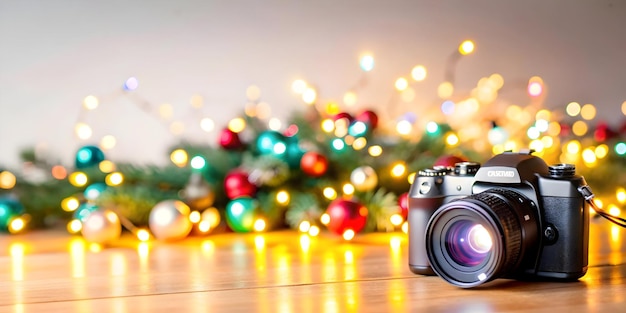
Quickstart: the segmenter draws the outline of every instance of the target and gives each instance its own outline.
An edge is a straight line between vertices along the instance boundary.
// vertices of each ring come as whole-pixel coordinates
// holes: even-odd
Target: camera
[[[578,188],[586,185],[584,178],[575,174],[575,166],[571,164],[559,164],[548,166],[543,159],[532,155],[532,150],[517,153],[507,152],[494,156],[482,165],[474,162],[457,163],[454,167],[435,167],[419,171],[409,191],[409,268],[414,273],[424,275],[437,275],[451,284],[466,288],[474,287],[498,278],[509,278],[525,280],[547,279],[562,280],[576,280],[586,274],[588,264],[589,208]]]

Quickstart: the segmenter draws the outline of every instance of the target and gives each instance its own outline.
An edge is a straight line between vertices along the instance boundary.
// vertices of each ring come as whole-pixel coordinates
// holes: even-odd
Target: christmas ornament
[[[190,206],[191,209],[200,211],[209,207],[212,206],[215,198],[215,194],[211,188],[211,186],[206,182],[201,173],[197,172],[193,172],[190,177],[189,181],[183,190],[181,190],[180,195],[186,204]]]
[[[86,188],[85,189],[83,193],[85,198],[88,200],[95,200],[99,197],[101,193],[107,189],[107,185],[103,183],[95,183],[90,185]]]
[[[7,230],[11,222],[14,218],[18,217],[24,213],[24,208],[22,204],[16,199],[11,198],[7,197],[0,197],[0,228],[5,231]]]
[[[270,131],[265,131],[259,134],[256,141],[256,148],[259,153],[263,155],[272,155],[280,157],[286,153],[287,149],[286,140],[285,136],[278,132],[269,130]]]
[[[435,166],[454,167],[456,163],[466,162],[468,160],[464,158],[465,157],[450,155],[445,155],[436,159],[435,163],[432,165]]]
[[[104,154],[100,148],[92,145],[88,145],[80,148],[76,153],[75,162],[75,167],[79,169],[94,166],[105,160]]]
[[[357,233],[365,227],[367,221],[368,211],[366,207],[362,204],[353,200],[337,199],[330,203],[326,211],[329,218],[328,222],[326,225],[329,230],[337,234],[342,235],[347,231],[350,230]]]
[[[356,190],[361,191],[367,191],[371,190],[376,187],[378,183],[378,179],[377,175],[375,171],[372,167],[368,166],[362,166],[358,167],[351,172],[350,179],[351,182],[354,186]]]
[[[309,151],[303,155],[301,159],[300,166],[303,172],[308,175],[315,177],[319,177],[325,174],[328,168],[328,162],[327,158],[323,155],[319,153],[313,151]]]
[[[295,169],[299,168],[301,160],[306,151],[300,146],[298,138],[295,136],[290,137],[286,137],[287,150],[285,156],[284,154],[283,160],[288,164],[291,169]]]
[[[345,112],[341,112],[339,113],[334,115],[332,119],[335,121],[342,119],[347,119],[350,124],[354,119],[349,113]]]
[[[228,202],[226,209],[226,220],[229,227],[236,232],[249,232],[253,230],[255,219],[255,211],[258,207],[258,203],[255,199],[248,197],[240,197]]]
[[[243,196],[248,196],[252,197],[256,192],[257,188],[248,178],[248,173],[236,169],[228,173],[224,179],[224,189],[228,198],[231,199],[237,198]]]
[[[86,240],[92,242],[102,244],[118,240],[121,234],[121,225],[120,220],[117,214],[110,210],[103,210],[99,209],[90,213],[85,219],[82,225],[81,233]]]
[[[285,182],[289,177],[290,172],[288,164],[284,161],[269,155],[261,155],[248,161],[241,167],[251,174],[248,175],[248,180],[256,186],[269,186],[273,187],[278,186]]]
[[[220,134],[219,143],[222,148],[229,150],[234,150],[239,149],[243,147],[243,144],[240,139],[238,133],[236,133],[227,128],[224,128]]]
[[[408,192],[405,192],[398,197],[398,205],[400,208],[400,213],[402,216],[404,220],[406,220],[408,215],[409,205],[409,203]]]
[[[355,121],[359,121],[363,122],[369,126],[372,130],[376,128],[378,125],[378,117],[375,112],[374,112],[370,110],[365,110],[357,115],[355,119]]]
[[[97,210],[98,208],[97,206],[91,203],[83,203],[74,211],[73,218],[78,220],[84,223],[89,215],[93,212]]]
[[[192,228],[192,224],[189,219],[190,209],[184,202],[177,200],[165,200],[156,204],[152,209],[149,216],[149,226],[150,230],[155,237],[160,240],[177,240],[185,238],[188,235]]]

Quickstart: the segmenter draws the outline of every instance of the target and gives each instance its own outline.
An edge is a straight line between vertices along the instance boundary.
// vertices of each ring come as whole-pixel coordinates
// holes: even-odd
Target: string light
[[[426,68],[422,65],[418,65],[414,67],[411,72],[411,75],[414,80],[419,82],[425,80],[426,76],[427,76],[427,72]]]
[[[282,190],[278,192],[276,196],[276,200],[279,204],[284,205],[285,205],[289,204],[290,198],[290,196],[288,192],[284,190]]]
[[[3,171],[1,172],[0,173],[0,188],[3,189],[12,189],[16,184],[16,180],[17,182],[16,176],[12,173],[8,171]]]
[[[362,56],[360,60],[360,66],[363,71],[368,72],[374,69],[374,59],[372,55],[370,54],[366,54]]]
[[[122,173],[118,172],[112,172],[105,177],[105,183],[109,186],[118,186],[122,184],[124,180],[124,177]]]
[[[304,232],[305,233],[309,231],[311,226],[311,223],[308,221],[302,221],[299,225],[298,229],[299,229],[300,232]]]
[[[470,54],[474,51],[475,47],[475,45],[473,41],[469,40],[464,40],[459,46],[459,53],[462,55],[466,55]]]
[[[306,89],[308,84],[303,80],[299,79],[297,79],[292,82],[291,87],[292,91],[297,94],[303,94]]]
[[[348,229],[344,231],[342,236],[345,240],[349,241],[353,239],[355,237],[355,233],[354,230],[350,229]]]

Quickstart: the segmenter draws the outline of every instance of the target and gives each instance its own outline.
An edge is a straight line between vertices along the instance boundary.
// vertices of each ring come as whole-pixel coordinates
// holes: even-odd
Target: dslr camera
[[[557,164],[549,167],[541,158],[531,155],[533,151],[522,151],[518,153],[508,152],[491,157],[482,167],[479,163],[469,162],[458,163],[453,167],[436,167],[419,171],[410,189],[408,218],[409,228],[409,267],[413,273],[425,275],[438,275],[451,284],[466,288],[477,286],[497,278],[575,280],[586,274],[588,263],[589,216],[588,205],[578,188],[586,185],[584,178],[575,174],[575,166],[570,164]]]

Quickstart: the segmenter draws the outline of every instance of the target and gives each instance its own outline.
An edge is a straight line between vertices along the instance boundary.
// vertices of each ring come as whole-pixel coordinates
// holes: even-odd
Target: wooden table
[[[626,312],[626,240],[626,231],[603,220],[595,219],[591,221],[590,266],[587,275],[577,282],[569,283],[548,282],[522,282],[502,279],[481,288],[463,289],[450,285],[439,278],[414,275],[407,268],[407,236],[402,233],[382,233],[359,235],[351,242],[326,234],[314,238],[291,231],[281,231],[262,234],[241,234],[227,233],[191,238],[177,242],[158,242],[140,243],[130,237],[124,237],[112,247],[102,247],[86,243],[81,237],[71,236],[62,231],[34,231],[21,235],[0,235],[0,312],[162,312],[352,312],[404,312],[408,311],[491,312],[516,311],[549,312]]]

